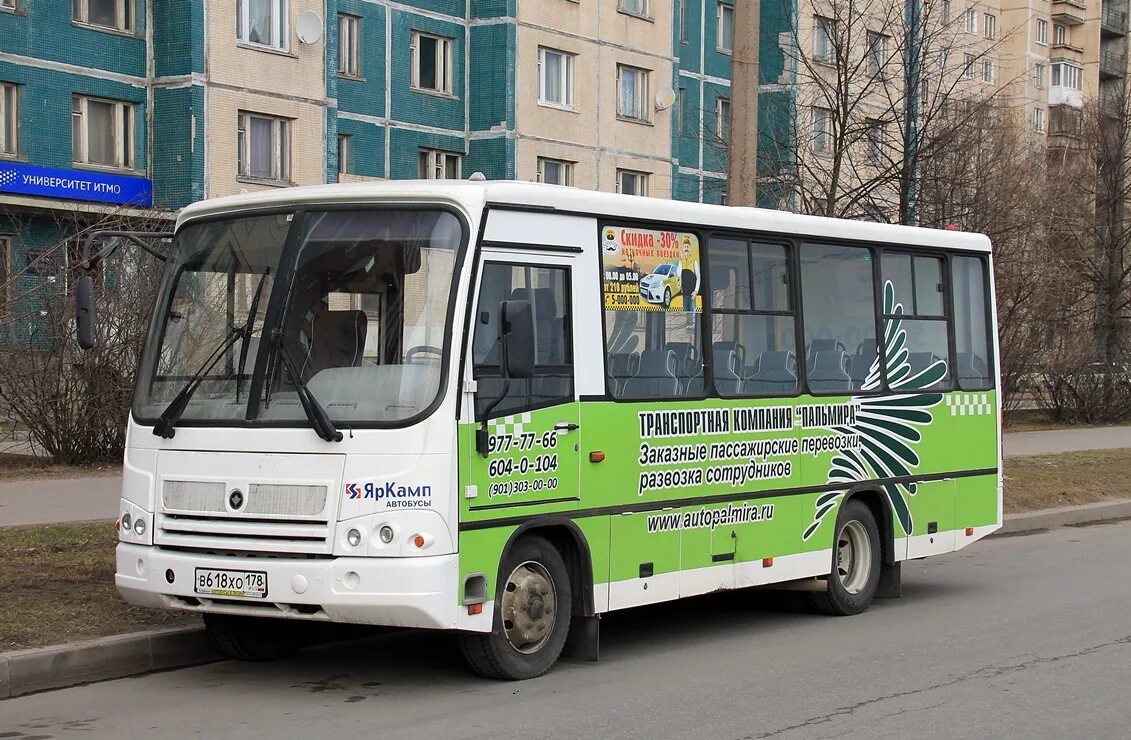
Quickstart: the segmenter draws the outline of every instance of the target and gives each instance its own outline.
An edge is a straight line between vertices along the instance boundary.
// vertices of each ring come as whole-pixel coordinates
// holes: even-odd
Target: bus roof
[[[212,199],[192,204],[181,211],[177,225],[197,217],[272,207],[385,201],[415,203],[444,202],[459,205],[474,214],[486,206],[529,208],[617,219],[674,222],[682,225],[780,233],[819,238],[835,238],[882,243],[986,252],[992,248],[988,237],[982,234],[803,215],[769,209],[723,206],[601,192],[561,186],[515,181],[396,180],[333,184],[287,188]]]

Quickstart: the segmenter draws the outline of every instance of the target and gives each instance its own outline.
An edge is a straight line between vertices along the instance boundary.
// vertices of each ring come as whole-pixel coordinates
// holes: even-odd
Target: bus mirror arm
[[[503,301],[500,305],[500,318],[501,369],[503,382],[502,391],[485,407],[480,425],[476,432],[476,451],[485,458],[489,453],[489,438],[487,421],[494,410],[509,393],[512,378],[529,378],[533,376],[534,362],[534,341],[532,307],[529,301]]]

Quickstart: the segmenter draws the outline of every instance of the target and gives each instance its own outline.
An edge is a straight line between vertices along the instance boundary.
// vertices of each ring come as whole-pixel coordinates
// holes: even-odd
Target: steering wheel
[[[414,356],[418,354],[427,354],[436,355],[437,357],[442,356],[443,352],[442,348],[426,345],[422,345],[411,348],[406,352],[405,359],[405,364],[410,364],[412,361]]]

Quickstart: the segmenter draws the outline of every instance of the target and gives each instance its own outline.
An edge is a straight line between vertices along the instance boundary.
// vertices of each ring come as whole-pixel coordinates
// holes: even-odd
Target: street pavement
[[[97,519],[112,519],[118,515],[121,479],[113,477],[61,480],[0,482],[0,527]],[[1004,454],[1009,457],[1079,450],[1131,447],[1131,426],[1004,434]]]
[[[903,599],[878,601],[867,614],[850,618],[819,617],[789,607],[791,595],[735,592],[613,613],[603,619],[600,663],[563,663],[541,679],[515,683],[481,680],[465,672],[449,634],[408,631],[312,650],[276,664],[221,663],[0,701],[0,738],[84,738],[159,736],[163,738],[357,737],[436,738],[695,738],[738,739],[1032,737],[1126,738],[1131,715],[1131,625],[1126,618],[1131,589],[1125,566],[1131,559],[1131,522],[1087,527],[1068,527],[1037,535],[991,539],[954,554],[905,564]]]

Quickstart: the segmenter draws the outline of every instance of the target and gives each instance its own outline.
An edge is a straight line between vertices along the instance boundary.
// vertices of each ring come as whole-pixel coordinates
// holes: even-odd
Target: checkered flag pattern
[[[11,169],[0,169],[0,187],[6,186],[12,184],[17,179],[18,175],[16,171]]]
[[[951,416],[989,415],[993,413],[993,407],[988,398],[988,393],[980,394],[954,394],[946,396],[946,404],[949,408]]]
[[[490,423],[490,433],[493,435],[508,435],[513,436],[522,434],[524,430],[524,425],[531,423],[531,414],[528,412],[522,414],[502,417]]]

